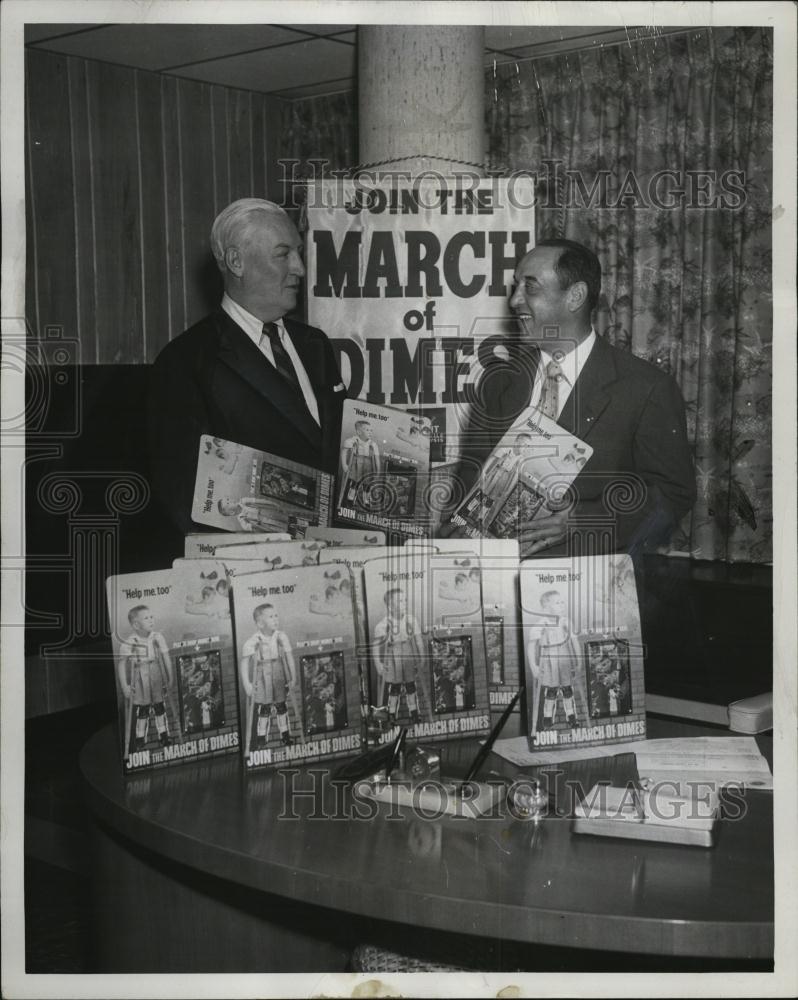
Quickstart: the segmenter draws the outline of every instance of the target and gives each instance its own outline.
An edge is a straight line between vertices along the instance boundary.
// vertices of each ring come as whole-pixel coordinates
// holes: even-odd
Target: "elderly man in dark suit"
[[[497,350],[483,373],[465,432],[460,476],[469,487],[500,439],[519,416],[538,410],[555,420],[563,429],[591,446],[594,451],[573,482],[571,507],[547,518],[519,523],[518,532],[522,555],[596,554],[626,550],[635,557],[666,540],[681,517],[690,509],[695,499],[695,478],[692,457],[686,434],[684,404],[673,377],[625,351],[615,348],[595,332],[590,319],[600,293],[601,271],[597,257],[589,249],[571,240],[542,241],[517,264],[510,305],[519,325],[518,337]]]
[[[200,436],[206,433],[334,473],[338,456],[342,407],[345,391],[331,345],[324,332],[287,317],[296,305],[301,280],[306,275],[302,259],[302,241],[292,221],[280,207],[265,200],[250,198],[233,202],[218,215],[211,230],[211,248],[224,280],[224,294],[220,307],[162,349],[153,367],[149,414],[151,465],[155,493],[170,515],[171,521],[183,534],[198,528],[190,519]]]

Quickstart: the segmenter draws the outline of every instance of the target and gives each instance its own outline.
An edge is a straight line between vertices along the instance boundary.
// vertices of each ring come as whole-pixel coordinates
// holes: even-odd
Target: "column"
[[[466,170],[462,163],[483,164],[484,157],[484,28],[480,26],[429,26],[365,25],[358,28],[358,59],[359,163],[391,161],[390,166],[416,172],[429,169],[448,175]]]

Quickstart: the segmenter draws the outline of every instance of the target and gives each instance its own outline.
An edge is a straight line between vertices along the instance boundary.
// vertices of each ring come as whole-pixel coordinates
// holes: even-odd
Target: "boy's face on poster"
[[[516,455],[521,454],[533,444],[533,440],[530,435],[522,434],[518,434],[515,440],[513,450]]]
[[[141,635],[148,635],[154,630],[155,619],[153,613],[148,609],[138,613],[134,619],[132,624],[135,632]]]
[[[556,593],[547,598],[543,605],[543,610],[550,614],[560,617],[565,616],[567,608],[563,595]]]
[[[406,605],[406,599],[403,592],[393,593],[389,598],[389,609],[394,617],[399,617],[404,614]]]
[[[260,613],[257,622],[259,628],[268,631],[273,631],[277,629],[279,625],[279,616],[277,612],[273,607]]]

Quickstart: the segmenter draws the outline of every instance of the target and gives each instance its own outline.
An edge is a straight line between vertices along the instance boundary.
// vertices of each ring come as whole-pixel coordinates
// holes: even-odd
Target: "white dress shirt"
[[[227,314],[250,338],[271,365],[276,368],[271,345],[267,337],[262,337],[264,322],[249,312],[225,293],[220,306]],[[308,410],[316,423],[320,425],[318,405],[313,389],[306,371],[286,330],[282,318],[274,321],[281,341],[294,366],[302,393]]]

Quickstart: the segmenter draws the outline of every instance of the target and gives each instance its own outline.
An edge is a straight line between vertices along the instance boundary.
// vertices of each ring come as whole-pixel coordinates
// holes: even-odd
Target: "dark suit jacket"
[[[322,331],[285,317],[285,327],[305,367],[317,399],[321,428],[312,419],[300,394],[277,373],[241,328],[220,307],[167,345],[153,364],[148,412],[152,485],[156,496],[181,534],[203,529],[190,519],[200,438],[204,434],[219,437],[334,473],[337,465],[342,407],[346,392],[333,390],[342,381],[330,342]]]
[[[674,379],[648,362],[615,348],[599,335],[557,423],[590,445],[595,451],[573,483],[575,503],[572,513],[571,551],[629,551],[634,555],[665,541],[680,518],[692,507],[696,496],[693,460],[686,434],[684,403]],[[465,434],[460,476],[468,489],[506,430],[528,405],[536,360],[530,364],[528,351],[526,365],[517,354],[512,361],[487,367],[477,394],[478,398]],[[566,553],[565,544],[548,548],[538,555],[546,558]]]

